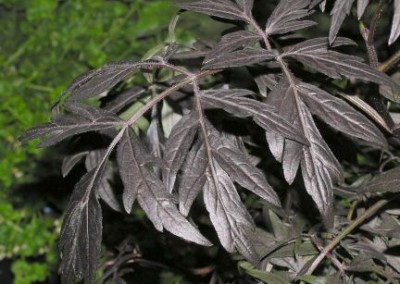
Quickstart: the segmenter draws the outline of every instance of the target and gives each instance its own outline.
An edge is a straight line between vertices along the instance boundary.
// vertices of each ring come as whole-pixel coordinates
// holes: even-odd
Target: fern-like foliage
[[[335,38],[341,22],[354,1],[337,1],[332,11],[334,24],[329,37],[304,40],[282,46],[280,39],[293,32],[310,27],[316,23],[308,19],[319,1],[303,0],[281,0],[264,25],[260,26],[252,15],[253,1],[206,0],[202,1],[184,1],[179,4],[180,9],[201,13],[237,24],[237,29],[227,31],[217,44],[193,54],[172,51],[145,61],[113,63],[82,75],[69,86],[62,97],[64,113],[55,115],[50,123],[40,125],[26,132],[22,139],[42,138],[41,146],[48,146],[87,132],[99,132],[110,143],[107,148],[81,151],[66,158],[63,165],[63,175],[67,174],[84,157],[88,173],[84,175],[76,186],[67,209],[60,237],[60,246],[62,254],[61,271],[64,283],[72,283],[83,279],[87,283],[93,282],[101,243],[101,209],[98,199],[102,199],[112,208],[130,214],[136,201],[159,232],[165,230],[185,240],[206,246],[212,245],[187,217],[194,202],[201,197],[221,245],[229,252],[237,252],[255,264],[261,259],[253,240],[257,231],[255,223],[242,201],[239,193],[244,189],[258,196],[278,212],[283,210],[279,196],[269,183],[266,172],[255,163],[247,149],[253,143],[262,143],[250,135],[243,135],[228,129],[226,125],[233,122],[247,129],[254,128],[265,135],[266,144],[276,160],[281,163],[286,181],[291,185],[300,171],[306,191],[316,205],[326,226],[333,227],[334,186],[343,181],[343,169],[320,132],[315,117],[338,131],[378,148],[387,148],[387,141],[378,128],[360,112],[341,99],[333,95],[334,89],[307,82],[295,69],[301,64],[332,79],[348,78],[365,80],[394,89],[399,87],[386,75],[363,63],[361,58],[339,52],[335,48],[354,43],[347,38]],[[245,70],[252,77],[250,86],[238,86],[225,75],[236,70]],[[117,166],[124,188],[121,203],[110,185],[113,164]],[[169,105],[180,119],[168,127],[161,114]],[[200,57],[203,63],[197,66],[185,65],[185,57]],[[89,106],[85,101],[99,97],[100,107]],[[150,128],[136,127],[141,119],[149,120]],[[129,79],[136,75],[140,77],[136,86]],[[358,1],[362,11],[369,1]],[[115,91],[125,86],[125,90],[115,95]]]

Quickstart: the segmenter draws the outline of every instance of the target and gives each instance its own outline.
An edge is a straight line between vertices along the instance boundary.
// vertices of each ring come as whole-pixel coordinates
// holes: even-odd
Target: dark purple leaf
[[[114,128],[121,124],[123,121],[113,114],[93,107],[78,105],[69,105],[69,110],[79,113],[77,114],[73,114],[59,115],[53,118],[52,122],[40,125],[28,130],[20,139],[24,141],[46,136],[39,145],[41,147],[46,147],[51,146],[69,137],[79,134],[91,131],[96,131],[110,129]]]
[[[374,193],[395,192],[399,192],[400,190],[400,167],[397,167],[390,170],[381,173],[377,175],[370,181],[365,185],[361,186],[359,190],[362,192],[367,193]]]
[[[236,249],[246,258],[254,262],[259,261],[256,251],[248,236],[255,229],[251,217],[242,203],[233,183],[225,171],[219,165],[214,159],[208,163],[213,166],[206,173],[206,182],[204,188],[204,201],[207,209],[210,214],[210,218],[216,230],[222,245],[227,251],[232,253]]]
[[[164,152],[164,157],[165,165],[162,170],[163,178],[165,184],[168,191],[172,193],[177,173],[182,165],[187,154],[191,146],[196,135],[199,123],[195,115],[191,112],[192,113],[185,114],[179,122],[173,127],[169,136],[166,142]]]
[[[124,186],[123,199],[123,204],[126,212],[130,213],[134,202],[137,196],[139,187],[140,187],[142,182],[140,179],[140,167],[143,167],[150,163],[154,160],[147,152],[147,150],[134,132],[128,129],[124,136],[119,145],[117,152],[117,158],[119,169],[120,175]],[[145,161],[142,165],[136,160]]]
[[[281,0],[267,21],[265,31],[267,35],[280,34],[286,33],[294,31],[308,27],[317,24],[313,21],[307,20],[300,20],[306,17],[313,13],[309,8],[310,0],[293,0],[289,1],[285,0]]]
[[[111,208],[116,211],[121,212],[123,211],[120,203],[117,199],[114,191],[109,182],[113,179],[113,171],[110,163],[105,162],[103,172],[97,187],[96,188],[96,196],[100,198]],[[102,149],[100,150],[96,150],[88,151],[86,156],[85,163],[86,171],[90,171],[99,165],[106,152],[106,151]]]
[[[204,0],[200,1],[186,1],[178,3],[178,8],[182,9],[196,12],[225,19],[234,20],[241,20],[241,21],[245,20],[246,16],[245,12],[240,7],[231,1],[227,0]]]
[[[206,181],[206,177],[205,173],[208,168],[208,162],[204,146],[199,144],[195,144],[188,154],[183,168],[183,172],[178,192],[179,192],[179,209],[181,213],[185,216],[187,216],[193,202],[199,193],[203,188]]]
[[[343,174],[341,166],[338,162],[320,134],[312,118],[311,114],[305,105],[301,102],[299,102],[300,117],[302,117],[304,130],[311,144],[310,147],[303,146],[303,153],[301,161],[301,166],[304,183],[307,191],[313,199],[322,215],[327,226],[330,227],[333,225],[333,185],[343,180]]]
[[[154,172],[146,166],[148,162],[138,146],[140,143],[139,139],[133,131],[126,131],[121,141],[118,150],[118,159],[120,166],[120,171],[125,168],[120,174],[123,179],[125,190],[128,194],[124,196],[124,202],[125,209],[130,209],[129,206],[133,199],[130,197],[136,195],[140,205],[157,230],[162,231],[164,228],[173,234],[189,241],[208,246],[212,244],[202,236],[179,212],[174,203],[174,199],[172,195],[168,193],[164,185]],[[125,169],[128,165],[130,169]],[[125,200],[129,197],[128,201]]]
[[[387,142],[384,136],[374,124],[358,111],[354,109],[344,101],[335,97],[313,85],[305,83],[301,83],[297,86],[299,91],[302,96],[302,100],[306,103],[311,112],[321,118],[325,122],[336,129],[351,136],[365,140],[365,141],[382,148],[388,148]]]
[[[384,73],[377,70],[362,62],[361,58],[329,50],[321,44],[321,39],[312,39],[300,43],[285,49],[285,52],[281,55],[284,57],[291,57],[313,68],[322,73],[335,79],[339,79],[342,76],[347,76],[370,81],[390,87],[394,90],[398,89],[399,87],[391,78]],[[394,98],[388,98],[395,101],[400,101],[400,98],[392,97]],[[346,42],[351,43],[348,41],[339,40],[341,44]]]
[[[218,63],[218,57],[226,56],[226,54],[241,48],[251,46],[255,43],[260,40],[261,36],[253,32],[247,31],[236,31],[238,32],[229,33],[222,37],[221,41],[217,43],[207,55],[204,60],[204,64],[210,62],[217,60]]]
[[[332,44],[335,40],[338,32],[347,14],[348,15],[349,15],[352,5],[354,2],[354,0],[336,0],[335,4],[331,12],[332,18],[332,20],[329,35],[329,43]]]
[[[307,191],[312,197],[328,226],[332,225],[333,185],[343,180],[342,168],[321,136],[312,118],[310,111],[302,101],[302,97],[298,96],[298,85],[289,84],[287,80],[282,80],[278,85],[271,93],[267,101],[276,107],[279,113],[285,117],[292,124],[302,130],[305,136],[310,143],[310,146],[300,145],[293,141],[284,141],[278,137],[267,135],[268,142],[276,148],[276,156],[282,160],[284,170],[285,178],[290,184],[294,180],[300,162],[304,183]]]
[[[126,107],[130,106],[131,103],[135,101],[144,94],[146,93],[146,90],[142,88],[138,87],[133,87],[131,88],[126,90],[116,96],[117,97],[105,105],[104,110],[114,113],[117,113]]]
[[[274,59],[276,55],[271,51],[265,49],[257,48],[247,48],[240,50],[227,53],[221,53],[219,57],[210,58],[209,61],[203,61],[203,69],[217,69],[247,66],[258,63],[268,60]]]
[[[62,274],[62,283],[69,284],[83,279],[85,283],[93,283],[95,278],[95,274],[99,255],[102,235],[101,212],[100,206],[94,192],[99,183],[101,174],[98,170],[93,170],[83,176],[76,186],[72,195],[66,211],[60,235],[60,240],[59,244],[61,251],[61,259],[60,270]]]
[[[233,92],[237,92],[240,90],[211,90],[203,92],[201,99],[205,107],[212,108],[220,108],[239,117],[252,117],[255,122],[267,131],[272,131],[284,137],[294,140],[303,144],[309,144],[301,132],[290,124],[282,117],[275,113],[275,109],[261,102],[251,99],[245,97],[232,95]],[[246,89],[244,93],[248,92]]]

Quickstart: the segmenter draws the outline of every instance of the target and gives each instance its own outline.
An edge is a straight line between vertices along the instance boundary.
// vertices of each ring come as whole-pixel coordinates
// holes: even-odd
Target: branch
[[[329,253],[332,250],[348,235],[356,228],[360,225],[370,217],[374,215],[377,211],[387,204],[388,204],[389,200],[380,200],[362,214],[355,220],[349,225],[338,235],[323,249],[310,266],[305,274],[312,274],[317,267],[318,267],[321,262]]]

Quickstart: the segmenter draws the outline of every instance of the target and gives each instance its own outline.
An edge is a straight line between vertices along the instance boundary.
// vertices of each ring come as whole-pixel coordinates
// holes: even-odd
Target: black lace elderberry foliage
[[[64,176],[84,157],[87,171],[76,186],[69,203],[60,236],[62,283],[72,283],[82,279],[87,283],[94,282],[102,235],[100,198],[114,210],[130,213],[137,202],[158,231],[166,230],[185,240],[206,246],[211,245],[194,224],[186,219],[194,202],[201,196],[221,245],[230,253],[237,252],[255,264],[261,259],[253,243],[256,225],[241,199],[238,191],[244,189],[253,193],[278,211],[282,210],[280,198],[266,178],[266,173],[254,163],[248,151],[248,137],[226,131],[225,122],[236,121],[241,125],[255,127],[264,133],[269,150],[282,165],[284,176],[288,184],[292,184],[300,171],[305,189],[316,205],[327,228],[333,225],[334,186],[343,181],[343,169],[321,134],[315,120],[315,116],[334,129],[351,137],[360,139],[377,148],[387,148],[387,142],[380,130],[359,111],[327,91],[332,89],[305,81],[291,67],[301,64],[333,79],[353,78],[365,80],[394,89],[399,87],[386,75],[363,63],[362,59],[334,50],[340,46],[354,44],[351,40],[335,36],[353,1],[337,1],[333,10],[333,22],[330,38],[314,38],[286,46],[278,45],[280,37],[317,24],[308,18],[321,1],[301,0],[281,0],[264,25],[260,26],[252,15],[253,1],[205,0],[179,2],[180,9],[201,13],[237,24],[237,29],[227,31],[215,45],[192,55],[203,60],[201,65],[190,64],[186,66],[178,48],[145,61],[113,63],[84,74],[71,83],[59,101],[65,112],[53,116],[52,121],[28,130],[22,139],[42,138],[41,146],[46,147],[88,132],[98,132],[111,142],[105,149],[84,150],[65,158],[62,169]],[[225,77],[226,71],[242,69],[251,74],[250,83],[239,87]],[[121,203],[110,184],[116,165],[124,188]],[[168,127],[162,111],[168,106],[179,119]],[[137,127],[139,120],[144,118],[149,121],[149,128]],[[98,98],[98,107],[88,105],[87,100]],[[358,1],[363,10],[368,1]]]

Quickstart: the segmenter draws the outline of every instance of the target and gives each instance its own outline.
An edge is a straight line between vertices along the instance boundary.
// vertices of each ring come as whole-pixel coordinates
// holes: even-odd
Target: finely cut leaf
[[[394,4],[393,17],[391,31],[389,41],[389,45],[393,44],[397,39],[400,35],[400,0],[394,0]]]
[[[133,87],[131,88],[126,90],[116,96],[117,97],[105,105],[104,110],[114,113],[118,113],[119,112],[123,109],[129,106],[130,106],[131,103],[135,101],[139,98],[144,94],[146,93],[146,90],[142,88],[138,87]]]
[[[303,146],[303,155],[301,161],[301,167],[304,183],[307,191],[313,199],[322,215],[327,226],[330,227],[333,225],[333,185],[343,180],[343,174],[341,166],[338,162],[320,134],[313,120],[310,112],[302,102],[299,102],[299,110],[305,125],[303,126],[306,132],[306,136],[309,140],[311,144],[310,148]]]
[[[71,136],[91,131],[96,131],[114,128],[115,127],[121,124],[122,120],[113,114],[106,111],[87,106],[79,105],[66,105],[66,108],[77,113],[78,114],[70,114],[55,116],[50,123],[42,124],[30,129],[23,134],[20,139],[24,141],[46,136],[39,145],[39,147],[46,147],[51,146]]]
[[[95,273],[100,250],[102,234],[101,215],[101,208],[94,194],[94,189],[98,186],[101,175],[98,170],[93,170],[83,176],[76,186],[72,195],[66,211],[60,235],[60,246],[62,257],[60,268],[62,275],[62,283],[69,284],[83,279],[85,283],[93,283],[95,278]]]
[[[298,90],[302,95],[302,99],[308,107],[312,113],[318,116],[325,122],[336,129],[351,136],[362,139],[381,148],[388,148],[387,142],[384,136],[376,126],[372,123],[363,115],[354,109],[344,101],[337,98],[313,85],[305,83],[300,83],[298,86]]]
[[[267,21],[265,31],[267,35],[280,34],[286,33],[309,27],[316,24],[316,22],[308,20],[300,20],[303,18],[308,16],[312,14],[312,11],[307,8],[309,8],[310,0],[281,0]]]
[[[267,99],[267,104],[273,106],[278,114],[281,116],[293,126],[297,129],[300,129],[298,113],[299,112],[293,111],[297,108],[291,88],[286,80],[281,80],[272,90]],[[267,132],[266,136],[271,152],[277,161],[282,162],[284,141],[283,137],[277,133],[271,132]]]
[[[82,75],[73,82],[66,89],[65,93],[71,92],[71,96],[67,100],[73,101],[85,99],[97,96],[106,91],[108,91],[121,81],[132,75],[141,65],[141,63],[120,62],[122,63],[114,63],[108,64],[96,70],[90,71]]]
[[[354,2],[354,0],[336,0],[335,4],[331,12],[332,18],[332,20],[329,35],[329,43],[332,44],[335,40],[338,32],[347,14],[348,15],[349,15],[352,5]]]
[[[243,21],[246,17],[246,15],[239,6],[232,2],[228,0],[204,0],[200,1],[190,1],[178,3],[178,7],[181,9],[188,10],[200,13],[225,19],[234,20],[241,20]]]
[[[252,45],[261,39],[261,36],[253,32],[247,31],[236,31],[238,32],[229,33],[222,37],[221,41],[217,43],[207,55],[204,60],[205,63],[210,62],[214,60],[217,60],[220,56],[224,56],[224,54],[229,53],[243,47],[247,47]]]
[[[208,138],[211,146],[214,158],[225,172],[230,176],[230,178],[245,188],[259,196],[268,202],[276,206],[281,207],[279,199],[275,192],[269,184],[262,172],[251,163],[247,156],[225,138],[218,134],[216,130],[214,131],[210,131]]]
[[[259,258],[252,243],[248,237],[255,228],[251,217],[242,203],[233,183],[225,171],[219,165],[214,159],[208,163],[212,166],[206,173],[206,182],[204,188],[204,201],[211,220],[216,230],[222,245],[227,251],[232,253],[236,249],[245,257],[253,262],[258,262]]]
[[[370,181],[365,185],[360,187],[359,191],[366,193],[374,193],[395,192],[399,192],[400,190],[400,167],[397,167],[390,170],[381,173],[376,176]]]
[[[252,117],[255,122],[267,131],[275,132],[284,137],[294,140],[303,144],[308,144],[308,143],[304,136],[299,130],[295,128],[280,116],[275,113],[275,110],[266,104],[245,97],[232,95],[232,92],[238,93],[241,90],[210,90],[202,93],[201,99],[203,104],[206,108],[220,108],[239,117]],[[243,94],[246,94],[250,91],[242,90]]]
[[[297,96],[299,86],[289,84],[285,78],[278,85],[271,93],[267,102],[272,103],[281,114],[291,123],[303,131],[305,136],[310,143],[310,146],[300,145],[293,141],[283,140],[281,138],[267,135],[268,144],[274,143],[273,146],[276,147],[276,156],[282,160],[286,180],[290,183],[294,180],[300,162],[304,183],[307,191],[313,199],[322,215],[327,226],[331,226],[333,219],[332,209],[333,199],[333,185],[343,179],[343,173],[340,165],[323,139],[316,126],[312,118],[310,111],[303,102],[301,97]]]
[[[398,89],[399,87],[389,76],[361,62],[361,58],[329,50],[321,45],[322,39],[318,38],[305,41],[290,47],[286,48],[281,57],[291,57],[313,68],[322,73],[335,79],[338,79],[342,76],[348,76],[358,78],[362,80],[367,80],[390,87],[394,90]],[[350,41],[341,40],[340,45],[350,43]],[[395,97],[390,99],[396,101],[400,101],[400,98]]]
[[[129,193],[124,197],[124,201],[125,209],[129,209],[128,206],[133,198],[129,198],[127,203],[125,199],[132,195],[137,197],[139,204],[142,208],[157,230],[162,231],[164,228],[173,234],[189,241],[202,245],[208,246],[212,244],[200,234],[197,229],[192,226],[179,212],[174,203],[174,199],[167,191],[164,185],[154,172],[146,166],[147,162],[139,146],[140,140],[132,130],[127,130],[122,138],[118,152],[118,159],[121,166],[129,165],[130,169],[120,173],[123,179],[125,190]]]
[[[187,154],[188,153],[197,132],[199,122],[195,116],[192,112],[184,115],[182,119],[173,127],[169,137],[168,138],[165,145],[164,154],[163,158],[165,162],[165,165],[162,169],[163,179],[167,189],[170,192],[172,192],[177,174],[182,165]]]
[[[195,144],[192,148],[188,154],[184,167],[184,169],[179,188],[179,209],[181,213],[185,216],[187,216],[192,205],[195,199],[199,193],[203,188],[206,181],[206,172],[208,167],[208,163],[206,154],[204,146],[199,144]]]
[[[132,206],[137,196],[139,188],[141,184],[140,175],[140,167],[152,162],[155,159],[147,153],[147,151],[140,141],[136,134],[129,130],[129,134],[125,133],[124,135],[124,139],[121,140],[117,151],[117,160],[118,162],[120,175],[124,186],[123,199],[124,208],[127,213],[131,213]],[[142,164],[137,162],[136,159],[147,162]]]
[[[265,49],[257,48],[259,49],[253,48],[245,48],[245,49],[228,53],[223,53],[219,56],[211,59],[203,63],[203,69],[214,69],[229,68],[236,67],[247,66],[258,63],[275,58],[275,53],[272,52]]]

